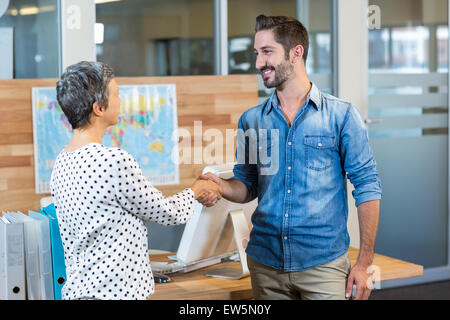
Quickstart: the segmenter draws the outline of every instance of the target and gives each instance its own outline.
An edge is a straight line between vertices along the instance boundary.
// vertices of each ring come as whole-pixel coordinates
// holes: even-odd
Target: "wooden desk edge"
[[[221,278],[219,282],[215,282],[209,289],[208,284],[204,284],[201,288],[195,288],[190,284],[205,280],[211,283],[212,279],[204,276],[203,273],[209,268],[217,268],[217,265],[201,269],[185,274],[173,275],[174,282],[166,284],[155,284],[155,294],[148,299],[153,300],[177,300],[181,299],[202,300],[208,299],[219,300],[243,300],[252,298],[252,293],[250,277],[239,280],[226,280]],[[423,266],[415,264],[378,254],[375,254],[372,266],[379,269],[381,281],[423,276]],[[355,263],[360,250],[355,248],[349,248],[348,253],[350,257],[352,267]],[[234,281],[223,287],[219,284],[231,281]],[[177,284],[177,278],[181,280]],[[240,264],[235,263],[236,267]]]

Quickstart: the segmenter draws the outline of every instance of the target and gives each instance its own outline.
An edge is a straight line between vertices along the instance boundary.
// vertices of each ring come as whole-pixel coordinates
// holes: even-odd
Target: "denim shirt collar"
[[[313,83],[311,81],[311,88],[309,93],[306,99],[306,104],[310,104],[314,106],[318,111],[320,111],[322,107],[322,100],[321,93],[317,86]],[[269,98],[268,101],[267,109],[266,114],[270,113],[273,107],[277,108],[281,110],[281,106],[280,106],[276,92],[276,90],[274,90],[274,91]]]

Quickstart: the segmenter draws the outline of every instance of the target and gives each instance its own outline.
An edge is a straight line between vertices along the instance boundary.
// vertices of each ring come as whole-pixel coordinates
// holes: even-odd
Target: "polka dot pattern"
[[[188,188],[170,197],[164,197],[143,174],[138,164],[129,153],[118,148],[109,148],[97,143],[92,143],[72,152],[62,151],[57,157],[51,177],[51,192],[55,204],[65,257],[67,280],[62,290],[62,299],[76,299],[82,297],[91,297],[99,299],[145,299],[154,292],[154,283],[148,255],[148,238],[146,221],[151,221],[167,226],[185,223],[193,212],[194,192]]]

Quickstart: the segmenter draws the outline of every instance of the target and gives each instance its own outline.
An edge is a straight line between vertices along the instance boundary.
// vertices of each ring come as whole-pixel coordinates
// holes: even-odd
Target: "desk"
[[[240,280],[231,280],[208,277],[204,276],[205,272],[212,269],[227,267],[240,268],[240,263],[236,262],[225,262],[187,273],[182,273],[171,275],[172,282],[164,284],[156,284],[155,289],[155,294],[148,299],[155,300],[181,300],[185,299],[196,300],[243,300],[252,298],[252,290],[249,276]],[[418,265],[377,254],[374,257],[373,266],[379,267],[381,272],[381,281],[420,276],[423,274],[423,266]],[[352,266],[355,264],[359,253],[359,249],[350,248],[348,252],[350,257]],[[152,261],[169,261],[165,259],[167,255],[156,255],[151,257]]]

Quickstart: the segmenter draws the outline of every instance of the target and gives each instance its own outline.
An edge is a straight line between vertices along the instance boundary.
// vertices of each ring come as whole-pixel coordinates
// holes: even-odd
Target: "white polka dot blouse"
[[[184,224],[193,212],[194,196],[192,189],[188,188],[170,197],[164,197],[143,174],[138,164],[130,154],[118,148],[109,148],[97,143],[92,143],[72,152],[62,151],[57,158],[52,173],[50,187],[56,210],[64,251],[67,279],[62,291],[62,299],[96,298],[101,299],[145,299],[154,293],[154,283],[148,255],[148,242],[146,221],[152,221],[164,225]]]

